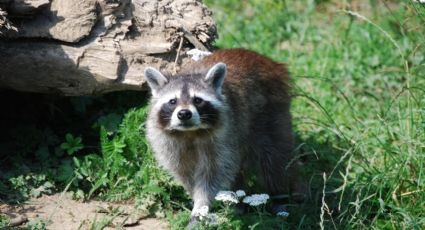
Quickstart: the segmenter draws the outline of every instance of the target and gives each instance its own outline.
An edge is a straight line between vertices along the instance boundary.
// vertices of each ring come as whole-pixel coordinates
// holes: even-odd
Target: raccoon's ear
[[[150,88],[151,88],[152,94],[153,95],[155,96],[158,90],[164,86],[168,81],[168,79],[160,72],[154,68],[152,67],[147,67],[144,71],[144,76]]]
[[[220,62],[216,64],[208,71],[204,80],[213,87],[216,91],[216,92],[221,93],[222,84],[223,84],[225,76],[226,76],[227,69],[226,64]]]

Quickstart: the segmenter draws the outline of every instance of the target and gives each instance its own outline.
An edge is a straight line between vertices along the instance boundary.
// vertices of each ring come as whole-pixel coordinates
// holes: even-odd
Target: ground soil
[[[8,215],[13,223],[18,226],[24,226],[31,221],[40,220],[45,221],[47,229],[59,230],[91,229],[95,227],[101,226],[100,222],[111,219],[111,223],[103,229],[115,229],[146,230],[151,229],[160,230],[169,228],[165,219],[152,218],[134,209],[133,204],[112,204],[107,202],[97,201],[81,202],[73,200],[61,194],[55,194],[53,195],[44,195],[38,198],[33,198],[23,204],[15,205],[0,204],[0,213]]]

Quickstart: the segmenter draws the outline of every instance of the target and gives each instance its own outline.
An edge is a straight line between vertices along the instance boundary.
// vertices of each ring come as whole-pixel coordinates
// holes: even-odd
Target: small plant
[[[4,214],[0,214],[0,229],[4,229],[2,228],[7,229],[5,228],[9,225],[10,221],[10,220],[8,216]]]
[[[46,220],[40,218],[36,218],[28,223],[26,227],[23,229],[28,230],[46,230],[47,222]]]
[[[30,174],[26,175],[22,175],[15,177],[10,178],[9,181],[11,188],[18,192],[22,195],[27,198],[30,197],[38,197],[42,195],[43,194],[51,194],[53,191],[55,187],[53,183],[49,181],[46,175],[40,174]]]
[[[65,137],[65,142],[60,145],[61,149],[67,152],[68,155],[72,155],[82,149],[83,149],[84,146],[83,146],[81,137],[74,137],[72,134],[68,133],[67,133]]]

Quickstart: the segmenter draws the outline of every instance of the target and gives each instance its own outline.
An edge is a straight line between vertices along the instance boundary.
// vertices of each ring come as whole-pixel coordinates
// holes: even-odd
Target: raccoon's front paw
[[[198,224],[199,222],[197,217],[195,216],[191,216],[190,220],[188,224],[187,229],[190,230],[194,229]]]

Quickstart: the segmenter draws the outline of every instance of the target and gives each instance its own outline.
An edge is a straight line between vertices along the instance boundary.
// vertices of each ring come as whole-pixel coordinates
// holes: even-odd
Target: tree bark
[[[91,95],[120,90],[144,90],[143,69],[147,66],[152,66],[162,70],[172,72],[191,60],[185,52],[194,47],[202,50],[209,48],[216,37],[216,28],[210,12],[200,0],[43,0],[0,0],[0,8],[8,13],[7,17],[17,31],[0,27],[0,87],[32,92],[55,93],[66,95]],[[182,42],[181,49],[178,53],[178,46]]]

